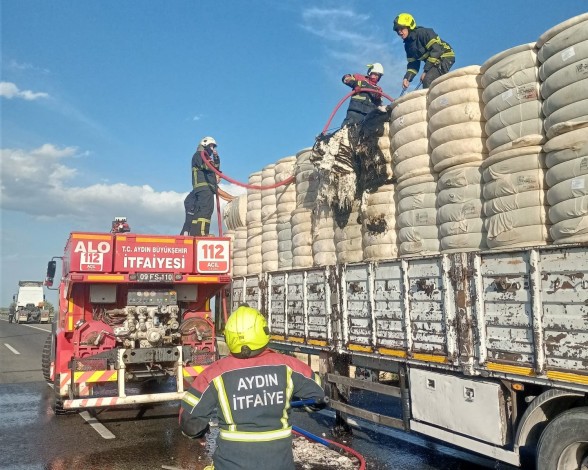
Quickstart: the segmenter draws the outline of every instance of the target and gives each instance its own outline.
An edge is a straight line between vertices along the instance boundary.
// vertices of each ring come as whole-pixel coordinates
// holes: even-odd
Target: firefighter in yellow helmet
[[[424,62],[423,72],[420,79],[424,88],[428,88],[433,80],[442,75],[447,73],[455,62],[455,54],[450,45],[442,40],[433,29],[419,26],[417,26],[414,17],[407,13],[401,13],[394,20],[394,30],[403,40],[408,63],[407,64],[407,70],[402,83],[403,89],[407,89],[409,84],[418,73],[420,69],[420,62]]]
[[[217,415],[220,430],[213,458],[215,470],[294,470],[291,427],[289,421],[290,401],[295,397],[302,400],[314,399],[320,404],[324,399],[324,393],[318,376],[304,363],[293,357],[275,352],[267,348],[270,337],[266,319],[259,311],[244,305],[235,310],[229,318],[225,327],[225,339],[231,354],[208,366],[195,380],[182,400],[179,420],[182,431],[187,437],[196,438],[203,437],[207,432],[210,418]]]

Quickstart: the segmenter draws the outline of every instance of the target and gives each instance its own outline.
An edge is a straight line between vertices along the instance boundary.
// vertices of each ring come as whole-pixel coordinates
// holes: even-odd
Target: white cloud
[[[392,96],[396,93],[390,91],[400,87],[400,83],[406,67],[406,59],[401,41],[393,34],[390,25],[390,31],[381,30],[378,26],[378,22],[366,14],[360,12],[349,6],[337,8],[327,8],[311,7],[302,11],[302,28],[321,40],[326,53],[326,60],[324,64],[325,73],[329,74],[358,73],[366,73],[366,64],[378,62],[384,66],[385,74],[380,83],[385,92]]]
[[[184,219],[183,201],[187,193],[168,191],[159,192],[148,185],[134,186],[123,183],[106,184],[100,183],[84,187],[76,185],[77,169],[67,164],[67,161],[84,155],[75,147],[67,147],[59,148],[51,144],[45,144],[41,147],[28,151],[17,149],[1,149],[0,154],[2,165],[2,179],[0,189],[0,205],[3,210],[18,212],[42,220],[58,218],[73,219],[95,223],[96,220],[108,220],[115,215],[123,215],[128,217],[130,223],[141,221],[142,226],[157,226],[169,233],[179,232]],[[221,188],[230,194],[237,195],[244,194],[246,190],[235,185],[222,183]]]
[[[34,92],[30,90],[20,90],[14,83],[10,82],[0,82],[0,96],[4,97],[8,99],[17,98],[21,98],[30,101],[42,98],[49,98],[49,94],[42,92]]]
[[[364,41],[365,39],[361,32],[361,25],[366,24],[369,20],[369,15],[359,14],[350,9],[345,8],[341,9],[324,9],[313,7],[303,11],[302,15],[304,23],[303,28],[315,35],[331,41]]]
[[[1,203],[2,209],[24,213],[36,217],[72,217],[77,219],[108,218],[115,214],[124,213],[149,220],[156,217],[163,223],[174,223],[181,226],[184,194],[173,192],[157,192],[149,186],[132,186],[124,183],[108,184],[96,184],[86,187],[76,186],[77,169],[65,162],[80,155],[78,149],[74,147],[58,148],[48,143],[29,152],[21,149],[1,149],[2,166]]]
[[[29,63],[25,63],[19,62],[13,59],[7,62],[7,68],[12,70],[21,71],[27,71],[39,72],[45,74],[51,73],[48,69],[44,68],[40,68],[33,65]]]

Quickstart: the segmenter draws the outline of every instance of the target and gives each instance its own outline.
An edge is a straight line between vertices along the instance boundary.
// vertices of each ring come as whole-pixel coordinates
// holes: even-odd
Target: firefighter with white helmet
[[[366,89],[374,90],[374,92],[366,91],[357,92],[351,97],[346,117],[341,126],[354,124],[362,122],[370,112],[382,105],[381,87],[377,85],[379,81],[384,74],[383,66],[379,63],[375,63],[367,65],[368,69],[366,75],[358,74],[347,74],[342,77],[342,82],[355,90]]]
[[[211,219],[214,209],[214,200],[217,193],[225,200],[230,201],[233,197],[222,190],[217,186],[220,179],[210,167],[205,163],[205,158],[215,169],[220,170],[220,159],[217,150],[217,143],[213,137],[207,136],[201,140],[192,158],[192,190],[184,200],[185,214],[185,221],[180,235],[204,236],[209,234]]]
[[[182,400],[179,420],[182,431],[186,436],[193,438],[203,437],[208,430],[210,418],[217,414],[220,430],[213,459],[215,470],[294,470],[291,427],[288,419],[291,399],[315,399],[318,404],[324,401],[324,393],[318,376],[306,364],[291,356],[277,353],[267,348],[270,338],[266,318],[257,310],[244,305],[233,312],[225,326],[225,339],[231,354],[208,366],[194,381]]]
[[[420,79],[424,88],[428,88],[433,80],[442,75],[447,73],[455,62],[455,54],[450,45],[442,40],[433,29],[419,26],[418,27],[413,16],[407,13],[402,13],[395,17],[393,27],[395,32],[403,39],[407,60],[407,70],[402,83],[403,89],[407,89],[410,83],[418,73],[420,69],[420,62],[424,62],[423,72]]]

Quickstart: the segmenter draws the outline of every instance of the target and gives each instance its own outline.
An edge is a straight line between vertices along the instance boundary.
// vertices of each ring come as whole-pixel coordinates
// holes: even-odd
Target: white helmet
[[[382,76],[384,75],[384,71],[383,66],[379,63],[375,63],[373,64],[369,64],[367,65],[368,69],[368,75],[372,73],[376,73]]]
[[[209,146],[210,145],[214,145],[216,146],[217,144],[214,138],[209,136],[205,137],[201,140],[200,145],[205,148]]]

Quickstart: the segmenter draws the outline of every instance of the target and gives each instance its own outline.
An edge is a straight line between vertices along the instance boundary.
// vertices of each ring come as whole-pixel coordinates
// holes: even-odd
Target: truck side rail
[[[466,375],[505,378],[541,384],[554,384],[567,389],[588,391],[588,376],[585,365],[588,360],[588,319],[586,313],[588,294],[588,253],[584,244],[507,250],[448,254],[433,256],[265,273],[233,279],[231,303],[233,309],[244,302],[268,315],[273,346],[310,351],[327,350],[346,354],[452,370]]]

